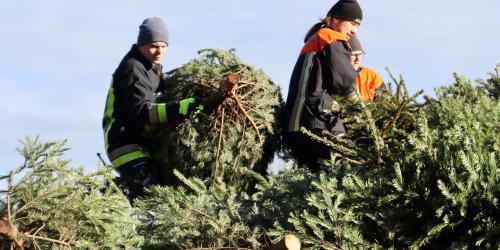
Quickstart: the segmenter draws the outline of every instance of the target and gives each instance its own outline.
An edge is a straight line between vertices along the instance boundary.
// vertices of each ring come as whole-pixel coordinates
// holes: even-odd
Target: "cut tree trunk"
[[[301,243],[299,239],[294,235],[290,234],[287,234],[282,240],[276,244],[268,247],[263,250],[300,250],[301,248]]]
[[[12,221],[7,218],[4,218],[0,219],[0,234],[1,236],[15,245],[17,249],[21,249],[22,250],[24,249],[22,241],[18,239],[18,232],[17,228],[13,225]]]

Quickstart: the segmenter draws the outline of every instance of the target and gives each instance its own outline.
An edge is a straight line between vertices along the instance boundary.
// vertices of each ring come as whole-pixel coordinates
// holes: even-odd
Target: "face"
[[[358,22],[353,21],[349,21],[333,17],[330,24],[332,28],[336,31],[345,35],[347,40],[349,40],[351,36],[353,36],[357,33],[357,29],[359,26]]]
[[[352,51],[351,54],[351,63],[356,71],[358,71],[361,66],[362,59],[363,55],[363,52],[361,51]]]
[[[162,60],[165,56],[168,49],[168,44],[164,42],[155,42],[151,43],[147,43],[139,47],[139,50],[148,61],[154,64],[160,64]]]

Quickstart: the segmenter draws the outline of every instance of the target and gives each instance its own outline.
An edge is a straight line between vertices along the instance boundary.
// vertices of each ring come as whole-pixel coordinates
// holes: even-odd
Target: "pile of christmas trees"
[[[278,146],[279,135],[277,122],[282,103],[280,90],[263,71],[243,63],[232,51],[207,49],[199,51],[199,57],[176,69],[166,73],[167,84],[166,89],[167,100],[179,100],[191,95],[200,100],[205,100],[219,91],[220,85],[230,75],[237,75],[236,86],[230,95],[215,110],[198,113],[192,116],[190,120],[178,125],[173,133],[164,133],[154,139],[154,147],[157,165],[164,168],[163,172],[171,173],[176,169],[189,176],[196,176],[212,183],[221,183],[225,182],[236,183],[243,188],[251,184],[246,180],[252,169],[261,173],[266,173],[267,166],[271,162]],[[175,178],[170,178],[171,182],[175,182]]]
[[[98,249],[139,248],[143,243],[143,236],[138,235],[134,229],[139,223],[133,212],[127,200],[116,186],[112,184],[113,175],[109,169],[102,169],[92,173],[84,173],[82,168],[68,167],[68,161],[61,159],[63,152],[67,150],[64,146],[65,141],[43,143],[37,138],[27,137],[23,142],[24,149],[19,151],[25,159],[24,163],[0,178],[4,183],[5,190],[1,190],[0,211],[2,218],[0,222],[0,243],[1,249],[58,249],[69,249],[73,248]]]
[[[262,72],[242,63],[231,51],[205,50],[199,58],[169,73],[169,79],[174,83],[171,90],[172,96],[188,94],[202,98],[217,90],[219,82],[229,73],[241,74],[238,92],[211,114],[194,116],[190,122],[180,124],[176,133],[162,135],[158,145],[164,152],[158,162],[177,164],[170,169],[176,182],[169,186],[153,187],[131,207],[112,181],[113,176],[107,167],[90,174],[71,167],[60,157],[65,150],[62,142],[41,143],[36,139],[27,139],[21,152],[26,159],[24,164],[1,178],[7,186],[1,193],[0,245],[5,249],[12,247],[31,249],[63,248],[222,249],[263,249],[277,243],[286,235],[296,235],[305,249],[388,248],[467,248],[498,249],[500,245],[500,169],[497,162],[500,150],[500,107],[498,97],[500,90],[500,64],[488,80],[473,82],[456,74],[454,84],[437,89],[435,98],[409,94],[402,79],[393,78],[388,91],[380,95],[374,102],[364,103],[357,100],[338,100],[351,142],[326,133],[322,137],[310,135],[335,149],[330,158],[323,160],[324,169],[318,175],[292,165],[285,167],[277,174],[262,175],[266,167],[266,154],[274,154],[279,144],[277,118],[281,107],[280,91]]]

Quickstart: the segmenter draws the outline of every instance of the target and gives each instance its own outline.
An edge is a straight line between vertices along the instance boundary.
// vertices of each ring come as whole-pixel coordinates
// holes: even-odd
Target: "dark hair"
[[[321,21],[315,24],[310,28],[306,34],[304,39],[304,43],[306,43],[314,33],[315,33],[320,29],[329,25],[332,17],[326,17],[322,19],[319,20]]]

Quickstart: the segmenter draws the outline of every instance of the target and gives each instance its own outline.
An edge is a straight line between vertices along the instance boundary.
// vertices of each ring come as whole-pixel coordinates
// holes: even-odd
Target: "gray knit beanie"
[[[365,52],[362,47],[360,42],[357,37],[358,36],[352,36],[348,41],[351,46],[352,51],[361,51],[364,55],[365,53]]]
[[[139,27],[139,33],[137,41],[137,46],[143,45],[147,43],[158,42],[164,42],[168,44],[169,35],[167,26],[160,18],[156,17],[152,17],[144,20],[142,24]]]

